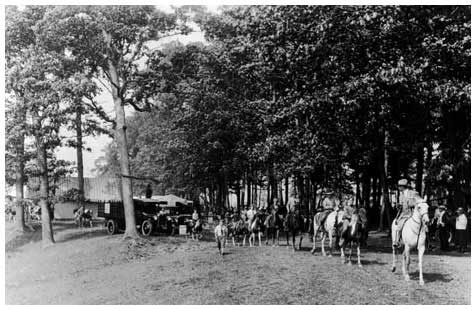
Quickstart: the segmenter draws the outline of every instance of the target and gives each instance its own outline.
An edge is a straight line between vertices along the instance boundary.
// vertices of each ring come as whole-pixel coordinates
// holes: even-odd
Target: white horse
[[[424,285],[423,274],[422,270],[423,256],[425,250],[426,234],[426,226],[429,221],[428,212],[429,207],[427,203],[422,201],[415,206],[411,217],[404,222],[401,233],[401,238],[404,248],[402,255],[402,272],[406,281],[410,280],[408,271],[410,262],[410,251],[413,247],[418,249],[419,270],[419,281],[420,285]],[[392,224],[392,244],[396,244],[396,228],[397,230],[396,220],[394,220]],[[396,268],[396,247],[392,246],[393,254],[392,272],[394,272]]]
[[[335,210],[328,214],[323,227],[324,231],[321,230],[320,223],[320,217],[321,213],[317,213],[314,217],[313,224],[314,230],[313,243],[313,247],[311,251],[312,254],[317,250],[316,245],[316,241],[320,232],[321,234],[321,251],[323,256],[326,256],[325,245],[326,235],[329,239],[329,256],[332,256],[333,242],[333,236],[336,232],[336,228],[338,223],[342,222],[343,214],[342,210],[335,211]]]

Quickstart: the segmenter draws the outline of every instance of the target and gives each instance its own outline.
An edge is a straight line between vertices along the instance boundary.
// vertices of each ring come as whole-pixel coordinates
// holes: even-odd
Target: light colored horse
[[[362,267],[360,256],[360,244],[364,235],[364,231],[363,227],[362,220],[357,212],[355,212],[351,215],[351,219],[347,230],[342,232],[342,238],[345,240],[341,248],[341,260],[344,265],[345,261],[346,263],[345,252],[346,245],[350,244],[349,251],[348,261],[348,265],[352,265],[352,247],[356,244],[357,260],[358,267]]]
[[[401,238],[404,248],[402,255],[402,272],[406,281],[410,280],[408,271],[410,262],[410,250],[413,248],[417,248],[418,252],[419,268],[419,281],[420,285],[424,285],[423,274],[422,270],[423,256],[425,250],[426,234],[426,226],[429,221],[428,210],[428,204],[425,202],[419,202],[414,208],[412,215],[403,225],[401,233]],[[396,244],[396,231],[397,227],[395,219],[392,224],[392,244]],[[392,246],[393,253],[392,272],[394,272],[396,268],[396,247]]]
[[[324,223],[323,227],[324,231],[323,232],[320,226],[320,214],[322,213],[317,213],[314,217],[313,224],[314,230],[313,243],[313,247],[311,251],[312,255],[317,250],[316,245],[316,241],[320,232],[321,234],[321,251],[323,256],[326,256],[325,245],[326,235],[329,239],[329,256],[332,256],[333,242],[333,237],[336,232],[336,228],[338,223],[342,222],[343,212],[342,210],[335,211],[335,210],[329,213]]]

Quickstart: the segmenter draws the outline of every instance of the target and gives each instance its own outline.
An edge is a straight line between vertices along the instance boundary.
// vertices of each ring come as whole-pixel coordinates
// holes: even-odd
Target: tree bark
[[[375,175],[372,179],[372,192],[373,208],[375,208],[378,204],[377,195],[378,197],[378,183],[377,181],[378,179]]]
[[[252,190],[251,173],[251,168],[250,168],[247,174],[247,208],[249,208],[252,202]]]
[[[126,132],[126,122],[123,99],[122,98],[119,91],[120,83],[118,76],[117,68],[109,58],[108,62],[109,66],[109,72],[111,83],[111,87],[116,117],[116,123],[115,138],[118,147],[121,176],[121,186],[123,201],[126,226],[124,235],[124,239],[129,238],[140,238],[136,226],[135,212],[132,193],[132,182],[130,178],[124,177],[130,175],[130,168]]]
[[[286,175],[285,182],[285,200],[284,205],[287,205],[289,197],[289,183],[288,178]]]
[[[417,165],[416,184],[415,188],[417,192],[421,195],[422,195],[422,184],[423,178],[424,158],[424,150],[422,146],[418,146],[417,153]]]
[[[37,151],[37,162],[39,171],[40,179],[40,202],[41,211],[42,233],[42,246],[45,247],[52,245],[56,241],[54,241],[52,224],[50,216],[50,210],[48,202],[49,190],[48,177],[47,162],[46,147],[42,140],[41,136],[37,135],[35,138],[36,147]],[[39,121],[34,123],[39,124]]]
[[[368,171],[368,169],[366,169],[363,176],[362,183],[362,188],[363,204],[364,208],[368,210],[370,206],[370,200],[371,180]]]
[[[19,137],[18,142],[16,149],[17,164],[15,173],[16,181],[15,179],[16,195],[16,231],[21,232],[26,232],[25,220],[24,195],[24,189],[23,191],[24,183],[24,136],[22,132]]]
[[[388,138],[388,131],[385,131],[384,136],[384,140],[382,154],[380,158],[380,163],[379,167],[380,173],[380,180],[382,189],[383,199],[380,215],[379,227],[379,231],[384,231],[384,216],[387,215],[388,225],[391,226],[390,214],[389,210],[390,208],[390,204],[388,188],[387,180],[388,156],[387,150]]]
[[[425,163],[427,174],[427,176],[430,172],[431,167],[432,163],[432,147],[431,143],[429,143],[426,148],[426,158]],[[431,194],[430,181],[428,177],[427,177],[424,184],[425,184],[424,189],[424,195],[428,196],[427,197],[427,201],[430,201],[431,199]]]
[[[82,133],[82,119],[81,108],[78,102],[78,107],[76,111],[75,127],[76,131],[76,143],[77,143],[76,147],[77,163],[78,175],[79,207],[84,208],[85,193],[84,190],[84,178],[83,159],[82,146],[83,148]]]

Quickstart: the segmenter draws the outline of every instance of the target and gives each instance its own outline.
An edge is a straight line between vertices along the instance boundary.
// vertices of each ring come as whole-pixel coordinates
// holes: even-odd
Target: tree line
[[[181,7],[171,14],[165,14],[152,7],[124,7],[73,6],[69,7],[27,7],[23,12],[11,7],[6,21],[7,63],[7,89],[15,115],[15,126],[38,124],[27,130],[6,131],[9,138],[35,137],[36,159],[40,175],[45,176],[45,154],[61,143],[57,129],[66,124],[65,116],[77,111],[98,115],[104,122],[100,128],[115,138],[108,148],[106,164],[98,167],[101,172],[121,176],[126,219],[126,236],[137,237],[132,202],[133,183],[137,190],[146,182],[156,182],[158,190],[182,193],[195,200],[201,197],[218,213],[225,211],[230,190],[236,194],[239,208],[253,203],[259,188],[268,188],[268,202],[275,198],[285,201],[291,194],[300,197],[304,211],[312,214],[319,193],[328,192],[340,197],[355,190],[357,204],[380,212],[380,229],[390,218],[390,191],[402,176],[411,179],[419,192],[430,200],[443,199],[451,206],[470,206],[470,7],[464,6],[244,6],[224,7],[220,14],[211,14],[201,7]],[[165,37],[190,33],[190,19],[205,33],[207,42],[184,45],[175,42],[153,49],[149,43]],[[114,101],[114,117],[109,117],[94,99],[100,87],[107,88]],[[19,172],[22,168],[22,149],[12,147],[11,154]],[[46,210],[48,179],[41,180]],[[126,118],[124,111],[126,105],[134,107],[135,115]],[[82,142],[75,141],[78,150]]]

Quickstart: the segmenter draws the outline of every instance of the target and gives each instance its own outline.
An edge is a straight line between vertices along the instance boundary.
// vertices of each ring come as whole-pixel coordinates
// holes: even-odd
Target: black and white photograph
[[[1,199],[4,210],[4,299],[6,305],[311,305],[318,307],[339,305],[471,305],[471,5],[456,5],[280,4],[158,4],[107,5],[74,3],[3,5],[2,106],[2,157]]]

